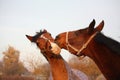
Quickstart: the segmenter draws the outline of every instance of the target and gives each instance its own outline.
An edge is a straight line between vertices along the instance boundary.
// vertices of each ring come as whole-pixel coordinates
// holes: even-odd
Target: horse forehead
[[[47,33],[42,35],[43,36],[47,39],[48,39],[52,41],[54,40],[50,34],[51,33]]]

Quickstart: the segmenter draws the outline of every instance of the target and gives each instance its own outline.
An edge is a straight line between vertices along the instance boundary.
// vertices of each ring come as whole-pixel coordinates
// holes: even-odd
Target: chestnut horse
[[[50,75],[50,80],[88,80],[88,78],[84,73],[79,71],[79,72],[75,70],[76,71],[71,70],[70,66],[66,63],[60,54],[61,49],[58,45],[54,43],[54,39],[52,38],[50,33],[45,30],[43,31],[41,31],[34,36],[30,36],[26,35],[27,38],[32,42],[36,43],[38,47],[41,51],[41,52],[45,58],[46,58],[50,65],[52,73],[52,78]],[[77,74],[73,72],[77,72],[79,76],[77,76]]]
[[[95,20],[94,20],[89,24],[89,28],[88,26],[87,28],[73,31],[65,32],[61,33],[56,36],[55,42],[62,48],[67,50],[71,53],[78,56],[87,56],[93,59],[103,74],[106,78],[108,80],[120,80],[120,43],[108,37],[107,37],[101,33],[101,29],[102,30],[104,25],[104,21],[103,21],[95,28],[94,29],[95,24]]]

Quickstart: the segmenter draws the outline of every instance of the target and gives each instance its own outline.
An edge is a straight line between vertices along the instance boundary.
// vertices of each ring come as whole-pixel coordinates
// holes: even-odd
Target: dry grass
[[[0,80],[34,80],[34,78],[30,77],[24,77],[16,75],[12,76],[13,75],[9,76],[3,75],[5,76],[0,76]]]
[[[20,64],[19,62],[19,51],[16,51],[17,50],[12,47],[10,47],[7,51],[3,52],[4,56],[2,64],[1,62],[0,65],[0,73],[2,73],[2,76],[0,76],[0,80],[48,80],[50,69],[50,68],[49,64],[44,64],[37,67],[36,66],[38,64],[37,62],[34,67],[33,63],[33,62],[30,61],[32,67],[33,65],[34,69],[34,71],[33,72],[29,72],[25,70],[27,69],[24,69],[24,65]],[[87,57],[83,58],[82,59],[75,56],[72,56],[69,60],[69,62],[68,62],[72,68],[77,69],[85,73],[89,78],[89,80],[105,80],[104,76],[100,76],[102,75],[96,64],[95,65],[94,61]],[[16,74],[21,74],[23,73],[29,73],[29,75],[27,76],[20,76]],[[17,57],[16,55],[15,57],[16,52],[18,53]],[[5,65],[3,66],[2,66],[4,62]],[[7,59],[5,58],[8,57]],[[14,56],[14,60],[13,58]],[[11,63],[12,61],[12,65]],[[41,75],[43,76],[40,76]]]
[[[89,78],[89,80],[96,80],[97,77],[102,74],[101,72],[93,60],[87,57],[81,59],[77,57],[72,56],[74,57],[70,58],[69,63],[72,68],[77,69],[85,73]]]

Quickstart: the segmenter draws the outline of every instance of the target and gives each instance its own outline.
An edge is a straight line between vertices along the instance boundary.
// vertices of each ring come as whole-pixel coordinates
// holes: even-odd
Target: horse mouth
[[[51,49],[54,54],[60,54],[61,50],[61,48],[55,43],[51,43],[51,47],[53,47]]]

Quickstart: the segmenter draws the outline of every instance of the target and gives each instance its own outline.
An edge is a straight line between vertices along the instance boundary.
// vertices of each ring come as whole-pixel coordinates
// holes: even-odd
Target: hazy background
[[[32,53],[39,54],[39,49],[37,49],[36,45],[31,44],[29,40],[25,37],[26,34],[30,35],[34,35],[35,33],[41,29],[47,29],[52,35],[54,37],[58,34],[62,32],[71,30],[75,30],[87,27],[92,20],[95,19],[96,21],[96,25],[97,25],[103,20],[105,21],[105,25],[102,32],[106,35],[120,42],[120,0],[58,0],[60,1],[56,0],[0,0],[0,54],[7,49],[10,44],[12,46],[19,50],[22,54],[21,56],[27,56],[27,55]],[[63,53],[64,57],[68,58],[69,56],[64,53],[67,53],[67,51],[66,51],[61,52]]]

